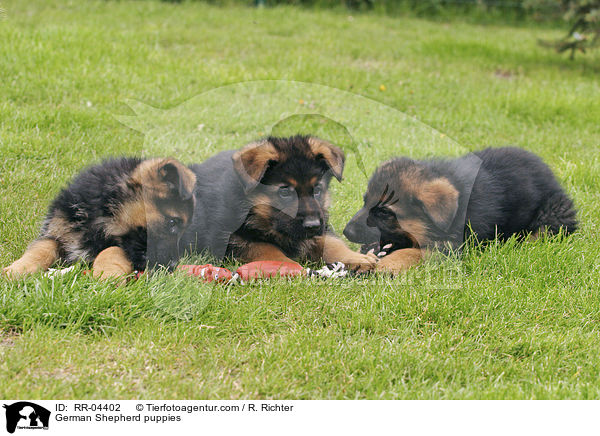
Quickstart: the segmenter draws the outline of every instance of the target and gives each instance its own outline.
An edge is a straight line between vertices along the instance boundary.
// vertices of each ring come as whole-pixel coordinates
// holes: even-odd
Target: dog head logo
[[[9,433],[14,433],[17,428],[22,429],[48,429],[51,412],[45,408],[34,403],[22,401],[24,402],[17,402],[10,405],[2,405],[6,410],[6,428]]]

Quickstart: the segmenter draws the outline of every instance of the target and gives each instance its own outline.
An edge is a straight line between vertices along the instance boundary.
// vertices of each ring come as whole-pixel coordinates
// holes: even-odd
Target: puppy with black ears
[[[266,260],[291,262],[296,260],[323,261],[327,263],[342,262],[351,269],[361,272],[372,270],[377,262],[375,255],[357,253],[350,249],[328,228],[328,211],[330,200],[328,189],[332,176],[341,181],[345,160],[343,151],[331,143],[312,136],[294,136],[289,138],[269,137],[249,144],[238,150],[225,151],[192,168],[198,180],[197,201],[193,221],[183,237],[184,247],[193,252],[206,252],[218,258],[231,257],[242,262]]]

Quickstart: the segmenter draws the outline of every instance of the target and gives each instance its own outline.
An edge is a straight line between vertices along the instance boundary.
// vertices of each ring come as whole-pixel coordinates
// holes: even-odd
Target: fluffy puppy
[[[368,184],[363,206],[345,227],[344,234],[349,240],[364,244],[363,249],[386,247],[388,254],[379,261],[376,270],[397,273],[420,262],[427,250],[436,247],[458,249],[468,235],[474,234],[480,241],[497,238],[506,239],[516,234],[536,237],[541,232],[571,234],[577,227],[576,212],[572,201],[561,187],[549,167],[536,155],[518,148],[490,148],[452,160],[414,160],[404,157],[389,160],[376,169]]]
[[[251,143],[240,149],[222,152],[201,164],[192,166],[198,180],[197,203],[192,224],[183,236],[184,246],[194,252],[207,252],[218,258],[229,256],[243,262],[263,260],[288,261],[297,260],[324,261],[328,263],[341,262],[358,271],[366,271],[375,267],[376,257],[352,251],[328,229],[329,185],[332,176],[341,181],[345,159],[343,151],[329,142],[310,136],[294,136],[289,138],[271,137]]]
[[[179,256],[179,240],[184,230],[190,222],[194,207],[195,174],[175,159],[157,159],[119,158],[105,161],[82,171],[71,184],[62,190],[50,206],[38,239],[32,243],[21,257],[2,271],[12,277],[47,269],[58,259],[68,264],[79,261],[93,263],[93,274],[97,277],[116,277],[157,265],[173,267]]]

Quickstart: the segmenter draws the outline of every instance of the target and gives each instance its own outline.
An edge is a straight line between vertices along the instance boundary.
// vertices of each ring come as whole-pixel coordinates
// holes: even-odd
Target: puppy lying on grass
[[[120,158],[110,160],[83,170],[70,185],[61,191],[50,207],[41,229],[39,238],[30,245],[21,258],[2,270],[11,278],[48,269],[55,262],[60,260],[67,264],[79,261],[93,263],[93,273],[95,277],[119,277],[157,265],[174,267],[179,255],[178,242],[183,232],[191,220],[194,206],[195,173],[175,159],[157,159]]]
[[[386,246],[387,255],[379,260],[376,270],[396,274],[419,263],[430,249],[447,247],[458,250],[465,238],[473,234],[481,241],[497,238],[506,239],[516,234],[537,237],[541,232],[570,234],[577,229],[576,212],[572,201],[561,187],[550,169],[539,157],[522,149],[508,147],[487,149],[452,160],[430,160],[418,161],[403,157],[389,160],[377,168],[369,181],[367,191],[364,196],[364,205],[345,227],[344,234],[349,240],[364,244],[362,251]]]
[[[216,258],[231,257],[240,262],[267,261],[290,262],[296,260],[323,261],[327,263],[343,262],[348,268],[361,272],[372,270],[377,262],[376,256],[358,253],[349,248],[328,229],[329,186],[332,176],[341,181],[345,160],[343,151],[329,142],[310,136],[295,136],[287,138],[270,137],[247,145],[241,149],[222,152],[201,164],[192,166],[198,181],[197,201],[192,223],[182,238],[182,247],[192,252],[207,252]]]

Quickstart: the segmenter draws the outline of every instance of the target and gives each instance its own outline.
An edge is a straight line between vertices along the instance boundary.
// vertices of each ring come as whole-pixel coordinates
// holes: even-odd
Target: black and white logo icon
[[[2,405],[6,410],[6,429],[10,434],[14,433],[16,429],[25,429],[29,430],[40,429],[48,429],[51,412],[43,407],[31,402],[22,401],[7,405]]]

